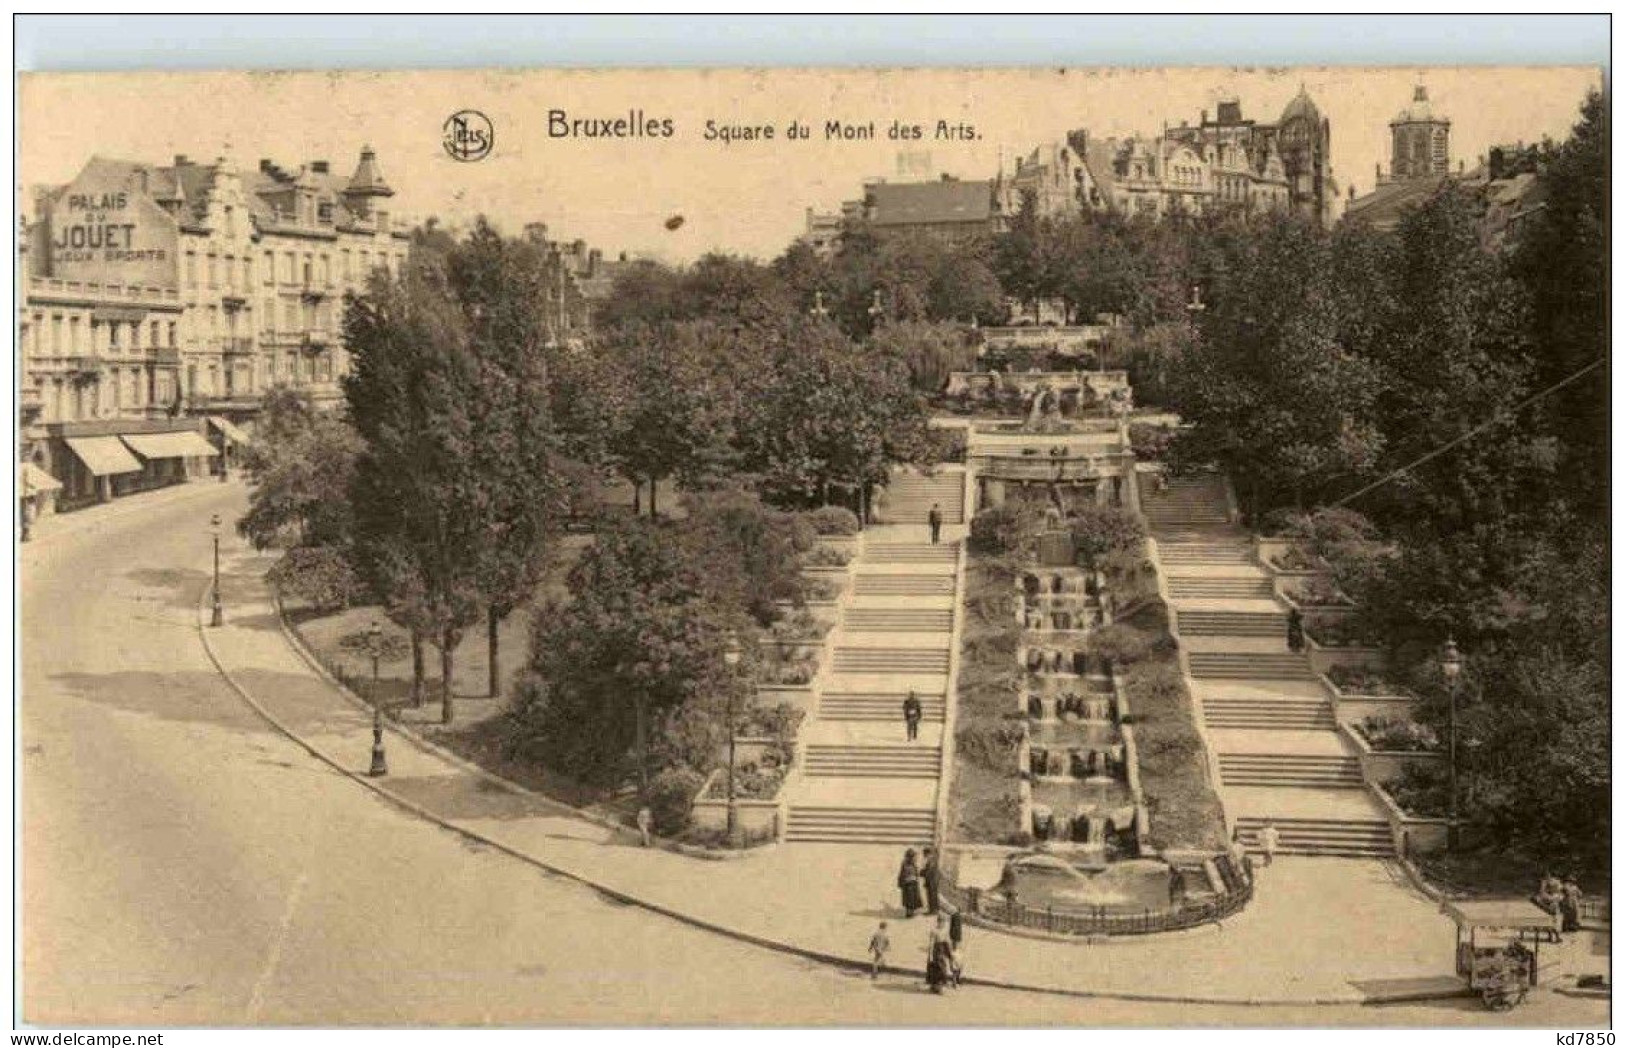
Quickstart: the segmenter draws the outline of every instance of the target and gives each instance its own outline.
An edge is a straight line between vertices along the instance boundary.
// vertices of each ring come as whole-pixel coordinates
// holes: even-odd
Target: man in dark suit
[[[932,545],[940,542],[940,533],[943,520],[939,505],[934,503],[928,514],[928,520]]]

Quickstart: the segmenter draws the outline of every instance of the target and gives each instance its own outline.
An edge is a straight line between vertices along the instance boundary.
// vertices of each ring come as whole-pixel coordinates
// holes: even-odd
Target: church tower
[[[1428,99],[1426,86],[1418,84],[1415,89],[1413,102],[1390,121],[1392,148],[1389,181],[1398,182],[1446,174],[1450,172],[1449,141],[1450,120],[1434,112]]]

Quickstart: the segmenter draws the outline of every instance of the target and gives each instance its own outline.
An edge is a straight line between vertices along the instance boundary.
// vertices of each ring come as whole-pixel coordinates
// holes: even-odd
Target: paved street
[[[715,935],[604,897],[408,815],[335,772],[271,729],[218,675],[197,639],[196,609],[208,575],[207,515],[241,508],[243,492],[235,485],[159,493],[56,522],[22,552],[21,588],[24,699],[21,703],[23,1016],[40,1024],[355,1024],[730,1023],[1285,1025],[1506,1023],[1468,1001],[1377,1007],[1246,1008],[1093,1000],[975,988],[938,1000],[901,976],[870,980]],[[1511,1017],[1517,1024],[1587,1026],[1607,1022],[1607,1003],[1543,995]],[[240,681],[262,696],[303,693],[310,681],[266,667]],[[228,577],[225,593],[232,623],[274,634],[275,622],[241,620],[235,599],[257,588],[248,577]],[[346,715],[339,706],[307,709],[310,727],[343,732]],[[1098,964],[1109,948],[1074,947],[1079,965]],[[586,848],[593,835],[584,829],[560,846]],[[1175,980],[1146,992],[1178,992]],[[725,864],[735,876],[754,864]],[[497,822],[481,809],[470,821]]]

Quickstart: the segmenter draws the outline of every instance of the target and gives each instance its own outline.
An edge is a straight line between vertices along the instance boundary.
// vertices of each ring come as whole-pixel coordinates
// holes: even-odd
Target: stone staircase
[[[1363,789],[1365,785],[1358,758],[1317,754],[1220,752],[1218,761],[1225,784],[1239,786],[1342,788]]]
[[[1287,615],[1275,612],[1251,612],[1192,609],[1179,612],[1179,630],[1185,636],[1273,637],[1285,637]]]
[[[844,621],[846,628],[851,631],[908,632],[946,632],[952,629],[953,609],[926,609],[882,607],[849,608]]]
[[[902,707],[906,697],[906,691],[884,692],[834,692],[826,690],[820,698],[819,717],[829,721],[902,723]],[[942,694],[929,694],[917,691],[916,695],[922,706],[922,724],[941,723],[945,720],[945,700]]]
[[[1280,837],[1279,853],[1292,854],[1362,858],[1388,858],[1394,855],[1391,832],[1387,821],[1380,819],[1348,819],[1270,817]],[[1258,836],[1265,819],[1258,816],[1241,816],[1235,822],[1240,841],[1248,850],[1258,851]]]
[[[815,744],[807,746],[803,774],[814,777],[937,779],[940,773],[941,747],[905,743],[894,745],[853,745]]]
[[[1257,833],[1267,819],[1279,830],[1282,853],[1379,858],[1394,854],[1388,823],[1366,790],[1359,760],[1338,732],[1332,705],[1305,655],[1286,650],[1286,607],[1276,598],[1271,576],[1255,563],[1249,538],[1228,524],[1227,499],[1218,477],[1174,479],[1163,494],[1152,493],[1144,502],[1170,598],[1175,607],[1182,646],[1219,772],[1221,794],[1244,846],[1257,850]]]
[[[877,596],[924,596],[951,597],[954,591],[954,579],[952,574],[934,574],[862,573],[860,564],[860,572],[855,577],[853,591],[854,597]]]
[[[1297,699],[1255,698],[1220,695],[1209,695],[1203,699],[1204,721],[1209,728],[1228,729],[1337,730],[1330,700],[1324,699]]]
[[[1192,677],[1199,679],[1252,680],[1310,680],[1315,676],[1306,657],[1300,653],[1283,652],[1276,655],[1250,651],[1221,652],[1213,651],[1191,651],[1188,656]]]
[[[867,808],[839,806],[792,805],[789,810],[784,839],[789,842],[918,845],[932,840],[935,832],[935,808]]]
[[[1142,510],[1153,530],[1221,526],[1229,524],[1229,517],[1223,479],[1215,474],[1187,477],[1177,477],[1168,481],[1164,490],[1158,492],[1153,484],[1142,497]]]
[[[953,528],[961,518],[962,473],[930,478],[901,470],[894,476],[889,504],[893,514],[901,504],[919,523],[874,525],[867,530],[854,570],[854,584],[830,641],[832,652],[809,720],[803,727],[798,774],[788,788],[784,841],[924,846],[935,836],[937,795],[942,769],[947,690],[951,665],[959,544],[945,536],[941,544],[931,545],[923,521],[932,502],[941,504],[945,527]],[[907,740],[901,707],[910,689],[920,698],[923,714],[918,740]]]
[[[879,516],[886,524],[923,524],[927,522],[929,510],[933,504],[939,504],[944,525],[964,523],[964,474],[958,470],[928,476],[913,470],[896,470],[893,474],[881,500]]]
[[[1170,596],[1177,600],[1271,600],[1274,596],[1273,583],[1263,575],[1227,576],[1202,576],[1169,574],[1168,585]]]

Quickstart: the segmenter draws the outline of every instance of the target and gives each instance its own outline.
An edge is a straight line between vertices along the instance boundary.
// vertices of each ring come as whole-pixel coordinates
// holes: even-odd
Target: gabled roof
[[[875,183],[866,187],[866,201],[869,208],[869,222],[875,226],[928,225],[958,223],[989,222],[994,214],[994,189],[992,181],[944,181],[912,183]]]

